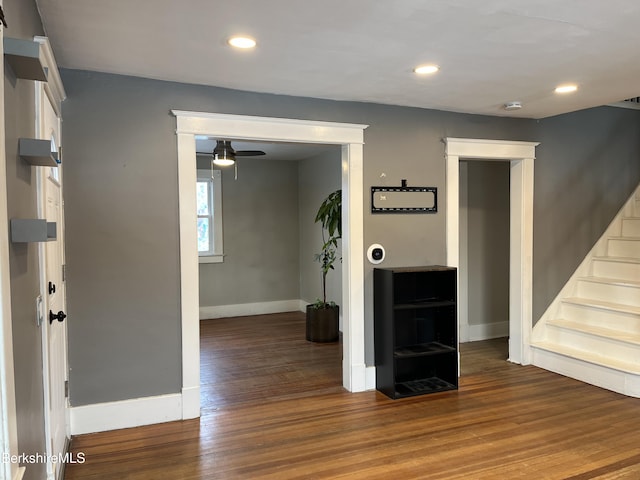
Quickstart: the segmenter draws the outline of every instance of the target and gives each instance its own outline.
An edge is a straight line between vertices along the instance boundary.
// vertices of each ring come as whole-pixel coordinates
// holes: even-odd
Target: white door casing
[[[530,342],[532,327],[533,227],[533,167],[535,156],[535,147],[540,143],[495,140],[446,138],[446,228],[447,262],[449,266],[459,267],[459,159],[470,160],[510,161],[510,237],[509,312],[509,361],[525,365],[531,363]]]
[[[220,138],[308,143],[342,144],[343,235],[343,386],[350,391],[364,391],[366,387],[366,370],[364,356],[364,303],[363,200],[363,131],[368,126],[351,124],[183,111],[175,110],[171,112],[177,117],[178,175],[179,191],[182,345],[183,385],[182,396],[183,418],[193,418],[199,416],[200,401],[199,396],[199,314],[195,195],[196,175],[195,135],[205,135]]]
[[[67,336],[66,321],[55,320],[51,323],[49,318],[50,312],[59,315],[65,315],[66,310],[65,293],[65,286],[62,276],[63,254],[63,231],[61,192],[61,184],[48,173],[44,181],[44,189],[46,205],[46,218],[48,222],[55,222],[57,230],[57,240],[44,243],[46,262],[45,310],[44,321],[42,325],[43,341],[47,354],[43,359],[44,367],[43,374],[48,377],[48,389],[44,392],[48,399],[44,402],[48,408],[45,420],[48,424],[49,435],[47,439],[47,447],[54,457],[64,453],[67,436],[67,401],[65,393],[65,383],[67,379]],[[51,465],[53,472],[52,478],[59,479],[60,462]],[[51,283],[51,294],[49,289]]]
[[[56,240],[39,244],[40,268],[40,287],[42,302],[41,342],[42,342],[45,437],[48,480],[57,480],[61,478],[62,463],[51,461],[65,453],[69,431],[68,420],[69,411],[65,385],[68,376],[67,363],[67,320],[49,322],[50,312],[54,314],[66,313],[66,292],[62,269],[64,262],[64,214],[62,192],[62,166],[57,167],[35,167],[38,196],[38,216],[56,224]],[[52,71],[50,66],[50,84],[35,81],[36,131],[38,138],[51,141],[53,150],[60,152],[61,136],[60,103],[65,95],[60,83],[56,85],[55,78],[59,79]],[[35,37],[43,46],[49,65],[55,65],[46,38]]]

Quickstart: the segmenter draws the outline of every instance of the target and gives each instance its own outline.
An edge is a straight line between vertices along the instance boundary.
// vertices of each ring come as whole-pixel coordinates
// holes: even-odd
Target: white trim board
[[[197,253],[195,196],[196,168],[195,135],[204,135],[216,138],[342,145],[343,235],[343,296],[342,300],[343,328],[343,385],[347,390],[355,392],[366,390],[366,378],[364,354],[364,244],[363,223],[364,215],[363,160],[364,125],[263,117],[171,110],[176,117],[177,133],[180,235],[180,263],[183,389],[199,389],[200,374],[199,353],[199,330],[198,257]],[[183,418],[199,417],[199,402],[183,406]]]
[[[460,324],[460,338],[466,340],[461,340],[460,343],[472,342],[497,338],[505,337],[509,335],[509,324],[507,320],[503,322],[498,322],[486,324],[479,324],[475,325],[471,324],[466,325]]]
[[[509,360],[515,363],[526,364],[531,363],[531,351],[530,342],[532,326],[533,228],[533,170],[535,154],[535,147],[540,143],[496,140],[453,138],[446,138],[446,229],[447,265],[459,268],[459,160],[489,160],[510,162],[510,265],[509,310]]]
[[[110,402],[74,407],[70,409],[71,435],[77,435],[161,423],[183,419],[183,399],[187,395],[177,394],[171,394]]]
[[[288,300],[265,302],[238,304],[211,306],[202,306],[199,308],[200,316],[200,320],[253,315],[258,315],[299,311],[305,311],[307,303],[302,300],[295,299],[293,300]]]

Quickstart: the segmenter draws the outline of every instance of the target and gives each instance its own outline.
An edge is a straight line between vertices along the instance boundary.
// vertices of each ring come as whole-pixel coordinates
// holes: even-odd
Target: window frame
[[[223,235],[222,183],[222,172],[219,170],[197,169],[197,182],[205,182],[209,183],[209,213],[208,217],[211,219],[209,231],[210,238],[209,239],[210,250],[206,252],[202,252],[198,251],[198,259],[199,263],[222,263],[224,260]],[[205,216],[196,215],[197,219]]]

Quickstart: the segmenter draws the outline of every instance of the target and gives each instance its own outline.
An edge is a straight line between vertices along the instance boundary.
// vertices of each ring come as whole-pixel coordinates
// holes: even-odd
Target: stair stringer
[[[594,259],[607,257],[609,238],[623,237],[623,218],[633,217],[640,218],[640,184],[611,222],[603,234],[587,255],[533,328],[531,339],[532,364],[544,369],[629,396],[640,397],[640,363],[632,360],[615,358],[620,347],[619,338],[601,338],[597,340],[604,343],[604,347],[591,351],[572,345],[562,344],[562,333],[558,333],[558,322],[553,320],[562,318],[564,300],[582,300],[575,298],[579,283],[581,279],[593,277]],[[640,345],[624,343],[625,351],[637,349],[637,356],[640,356]],[[598,302],[590,302],[595,304],[583,308],[592,308],[596,311],[589,316],[598,317]],[[610,321],[609,316],[618,314],[609,312],[606,321]],[[589,336],[590,333],[581,332],[577,335]],[[640,339],[640,331],[632,334]],[[640,314],[638,314],[638,325],[640,325]],[[620,315],[630,315],[624,312]]]

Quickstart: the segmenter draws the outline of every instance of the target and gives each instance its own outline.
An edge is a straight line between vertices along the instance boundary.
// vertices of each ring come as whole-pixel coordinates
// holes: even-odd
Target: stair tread
[[[608,302],[598,300],[579,297],[567,297],[561,300],[563,302],[582,306],[593,307],[612,311],[638,315],[640,315],[640,307],[637,307],[630,305]]]
[[[640,237],[638,236],[609,236],[608,239],[611,240],[615,240],[634,241],[640,241]]]
[[[615,278],[604,277],[592,276],[587,276],[583,277],[578,277],[577,280],[581,281],[585,281],[595,283],[614,285],[626,286],[635,287],[640,287],[640,281],[631,280],[627,279]]]
[[[598,326],[589,325],[582,322],[561,318],[550,320],[546,323],[549,325],[560,327],[596,336],[636,345],[640,346],[640,334],[632,332],[616,329]]]
[[[640,264],[640,257],[627,257],[607,256],[593,256],[593,260],[610,262],[617,263],[629,263]]]
[[[599,355],[589,352],[546,341],[536,341],[531,344],[534,348],[538,348],[566,356],[590,363],[629,373],[640,375],[640,364],[635,362],[628,362]]]

